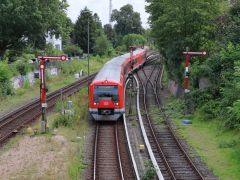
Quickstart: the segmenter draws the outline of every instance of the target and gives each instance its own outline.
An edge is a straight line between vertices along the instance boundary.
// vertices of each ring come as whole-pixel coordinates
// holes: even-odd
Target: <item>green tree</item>
[[[239,30],[240,22],[240,3],[239,1],[234,3],[233,4],[232,8],[231,6],[228,13],[225,17],[226,21],[225,26],[223,26],[223,32],[224,36],[221,36],[221,38],[222,40],[225,36],[225,42],[228,43],[230,41],[235,44],[240,44],[240,28]]]
[[[13,1],[2,0],[0,3],[0,12],[1,16],[0,21],[0,56],[4,56],[6,49],[13,49],[29,43],[33,42],[41,36],[45,35],[49,31],[54,34],[61,34],[66,32],[65,24],[67,19],[66,16],[66,10],[67,6],[66,0],[40,0],[42,1],[34,0],[11,0]]]
[[[55,48],[54,47],[52,43],[47,43],[44,48],[45,55],[46,54],[51,56],[55,56],[60,55],[63,53],[61,51]]]
[[[78,46],[74,45],[66,45],[63,49],[64,53],[71,57],[72,56],[81,55],[83,53],[83,49],[82,51]]]
[[[96,24],[96,28],[98,29],[102,29],[102,23],[97,13],[94,13],[93,18],[93,19]]]
[[[93,47],[94,46],[95,38],[95,31],[97,28],[96,24],[91,13],[89,12],[83,12],[85,11],[89,11],[89,8],[88,10],[86,6],[85,9],[81,11],[79,16],[74,27],[74,41],[84,52],[88,52],[88,21],[89,23],[89,47],[91,52]]]
[[[116,34],[114,30],[110,24],[105,24],[103,29],[108,39],[108,40],[112,42],[112,44],[115,44],[116,38]]]
[[[190,50],[193,51],[210,50],[206,49],[214,38],[214,25],[211,20],[216,16],[219,11],[219,4],[222,0],[204,0],[206,1],[198,0],[181,0],[177,1],[165,0],[161,0],[157,1],[153,0],[147,0],[149,4],[146,9],[151,15],[150,17],[153,36],[154,36],[154,40],[160,51],[160,52],[166,59],[165,61],[166,69],[170,78],[178,82],[182,82],[183,78],[182,76],[183,68],[181,65],[183,58],[181,52],[185,51],[186,47],[190,47]]]
[[[120,8],[120,12],[116,9],[113,10],[111,16],[111,21],[114,22],[116,21],[116,23],[114,26],[114,27],[116,34],[123,36],[131,33],[140,34],[142,34],[144,30],[143,29],[141,24],[142,24],[140,17],[140,13],[136,12],[133,11],[133,6],[129,4],[126,5]]]
[[[125,45],[126,51],[130,50],[129,47],[130,46],[141,46],[146,45],[146,40],[142,35],[136,34],[127,34],[129,35],[125,35],[123,39],[123,44]]]
[[[108,40],[106,35],[101,35],[103,36],[99,36],[96,40],[96,42],[94,48],[95,53],[101,56],[106,55],[108,55],[108,52],[110,48],[110,44]]]
[[[66,22],[65,33],[63,33],[61,34],[62,44],[63,46],[68,44],[70,43],[70,39],[74,37],[73,36],[74,25],[71,20],[70,18],[67,18]]]

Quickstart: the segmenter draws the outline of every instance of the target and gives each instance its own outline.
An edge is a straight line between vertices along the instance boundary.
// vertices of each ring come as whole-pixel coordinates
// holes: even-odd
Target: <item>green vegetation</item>
[[[236,180],[240,178],[239,165],[240,167],[240,140],[239,135],[240,135],[238,130],[230,130],[223,127],[221,122],[216,119],[204,119],[202,111],[197,111],[192,115],[184,115],[183,100],[175,98],[171,96],[169,99],[169,103],[165,108],[165,114],[169,116],[175,123],[177,128],[177,132],[180,136],[188,141],[189,145],[193,147],[201,158],[204,160],[213,171],[215,175],[219,177],[219,179],[223,180],[227,179]],[[184,119],[192,119],[193,124],[189,125],[183,124],[180,121]],[[189,156],[194,157],[193,153],[191,151]]]
[[[231,8],[227,2],[219,1],[186,1],[182,0],[169,3],[171,1],[155,1],[149,0],[150,5],[147,7],[147,11],[151,13],[152,31],[155,42],[160,52],[164,57],[164,66],[167,72],[164,77],[165,85],[168,79],[174,80],[183,86],[184,74],[184,58],[181,54],[187,46],[192,51],[201,51],[206,50],[210,53],[207,57],[197,56],[193,56],[189,66],[190,75],[189,82],[191,92],[185,95],[187,100],[170,98],[168,106],[165,107],[165,113],[168,117],[173,119],[177,126],[179,135],[187,140],[192,147],[196,150],[198,154],[208,165],[220,179],[240,179],[239,167],[240,165],[240,142],[239,138],[240,118],[239,114],[240,104],[240,90],[239,86],[240,78],[240,54],[239,37],[240,33],[239,26],[239,13],[240,5],[238,1],[230,1]],[[211,83],[206,87],[200,89],[199,78],[207,78]],[[190,115],[184,112],[185,105],[193,104],[194,108]],[[192,119],[193,125],[185,125],[179,122],[184,119]],[[189,156],[194,157],[194,155],[191,151]]]
[[[83,52],[84,51],[77,46],[75,45],[66,45],[63,49],[63,51],[67,54],[68,54],[69,57],[75,56],[79,55],[78,56],[82,55]]]
[[[151,14],[150,19],[152,23],[152,35],[157,46],[161,54],[165,59],[164,63],[170,79],[174,80],[180,83],[183,81],[183,69],[184,67],[182,63],[183,61],[182,51],[186,51],[186,47],[190,47],[190,51],[194,51],[209,50],[209,47],[214,46],[211,41],[213,40],[213,34],[215,30],[215,26],[211,20],[219,14],[219,4],[220,0],[214,0],[216,1],[208,0],[204,1],[198,0],[181,0],[177,1],[163,0],[156,1],[152,0],[147,0],[149,4],[146,9]]]
[[[190,51],[201,51],[206,50],[210,53],[207,57],[199,56],[194,56],[190,62],[189,69],[191,73],[189,77],[189,83],[191,92],[186,95],[186,104],[194,104],[194,110],[201,114],[201,121],[214,121],[221,124],[222,128],[233,129],[237,130],[240,126],[239,108],[240,90],[239,86],[240,76],[240,68],[239,39],[240,31],[238,27],[240,21],[238,13],[240,6],[239,2],[235,1],[226,2],[221,0],[211,1],[192,0],[188,1],[182,0],[173,2],[167,1],[156,1],[148,0],[149,4],[146,9],[151,14],[150,18],[152,23],[152,28],[151,32],[155,42],[161,54],[164,58],[164,66],[167,73],[167,78],[173,80],[179,84],[183,85],[185,66],[184,57],[181,55],[182,51],[186,51],[186,47],[190,47]],[[211,83],[207,86],[200,89],[199,78],[207,78]]]
[[[1,16],[0,23],[0,32],[1,30],[0,39],[0,55],[2,60],[7,49],[14,50],[16,54],[20,51],[23,51],[26,46],[30,44],[36,47],[37,42],[41,41],[45,42],[45,33],[50,30],[53,34],[57,34],[61,33],[63,35],[69,33],[69,28],[66,28],[67,19],[65,10],[66,12],[67,5],[66,1],[52,0],[53,1],[44,0],[40,1],[24,0],[14,0],[12,1],[5,1],[1,2],[0,11]]]
[[[110,46],[111,46],[109,41],[108,40],[106,35],[101,35],[103,36],[99,36],[96,40],[96,45],[94,47],[96,55],[97,53],[100,56],[108,56],[109,50],[110,50]]]
[[[9,81],[6,81],[6,86],[12,89],[9,90],[9,89],[5,87],[4,83],[1,83],[0,90],[0,108],[2,111],[6,111],[10,109],[9,108],[14,106],[22,102],[33,99],[37,96],[39,96],[39,79],[36,79],[36,80],[35,84],[30,86],[30,82],[23,82],[22,87],[18,89],[14,90],[11,85]],[[48,74],[46,76],[46,85],[51,87],[50,91],[48,92],[51,92],[62,87],[67,85],[75,81],[74,74],[80,72],[80,70],[83,70],[83,75],[86,76],[87,74],[88,67],[87,66],[88,62],[85,60],[73,60],[71,61],[61,62],[62,71],[60,76],[54,77],[53,77]],[[90,74],[96,72],[101,68],[103,64],[109,60],[111,58],[101,58],[98,56],[95,57],[91,56],[90,59]],[[12,77],[10,72],[8,70],[9,67],[5,64],[5,65],[0,66],[0,75],[1,73],[5,74],[1,77],[5,80],[4,81]],[[21,98],[15,98],[18,97],[21,96]]]
[[[0,62],[0,85],[1,83],[0,90],[0,99],[4,97],[9,95],[13,95],[14,93],[13,87],[12,86],[10,82],[10,78],[12,77],[12,73],[10,72],[6,63],[7,62]]]
[[[87,53],[88,51],[88,31],[89,33],[89,42],[90,52],[92,52],[92,47],[94,46],[95,38],[95,31],[96,31],[98,26],[96,21],[94,21],[93,15],[90,13],[86,13],[83,11],[91,11],[85,7],[82,11],[81,9],[80,15],[79,15],[74,27],[74,40],[83,51],[83,52]],[[89,23],[89,29],[88,26],[88,21]]]
[[[125,46],[125,50],[127,51],[129,50],[129,46],[133,46],[131,45],[137,46],[141,46],[146,45],[146,40],[142,35],[136,34],[127,34],[129,35],[125,35],[123,39],[123,43]]]
[[[45,142],[46,147],[45,151],[53,152],[57,150],[55,149],[66,145],[68,153],[62,155],[65,157],[64,164],[67,165],[66,179],[81,179],[81,173],[83,169],[87,166],[88,162],[83,162],[83,156],[85,136],[88,131],[88,127],[87,125],[86,118],[88,114],[88,95],[87,88],[83,88],[80,92],[76,94],[71,97],[58,102],[56,108],[57,113],[53,114],[48,114],[47,119],[47,125],[49,126],[50,132],[49,134],[44,135],[46,143]],[[4,100],[1,100],[0,107],[1,110],[5,111],[14,106],[20,103],[34,98],[39,95],[39,81],[37,81],[35,85],[31,86],[26,82],[24,82],[23,86],[15,91],[16,95],[11,96],[7,96]],[[62,74],[59,76],[48,78],[47,85],[51,85],[51,89],[50,92],[76,81],[73,76],[70,72],[65,73],[67,74]],[[45,173],[47,177],[40,175],[36,175],[36,167],[34,166],[21,173],[30,178],[31,179],[35,179],[39,178],[48,179],[51,177],[55,179],[59,179],[59,175],[52,169],[47,169]],[[99,57],[90,57],[90,69],[95,72],[99,70],[103,66],[101,65],[110,59],[108,58],[102,59],[98,56]],[[87,72],[87,61],[83,60],[76,60],[76,61],[62,62],[65,63],[63,66],[70,66],[71,62],[73,63],[78,72],[80,68]],[[58,131],[57,136],[62,136],[68,139],[68,143],[63,141],[60,145],[53,140],[54,136],[51,134],[57,127]],[[74,116],[69,115],[68,113],[61,115],[61,107],[67,108],[68,101],[72,101],[74,106],[70,109],[74,111]],[[10,145],[3,149],[1,153],[5,151],[16,144],[19,139],[14,140]],[[40,135],[41,124],[40,123],[35,126],[31,129],[36,129],[39,131],[35,134],[36,136]],[[57,161],[52,162],[52,166],[59,166],[59,164],[55,164]],[[22,98],[18,98],[20,94]],[[33,134],[27,134],[31,136]],[[74,71],[72,69],[72,74]]]
[[[103,27],[97,14],[86,13],[82,12],[90,9],[86,7],[81,11],[75,24],[66,16],[66,9],[68,5],[65,0],[40,1],[24,0],[2,1],[0,8],[1,17],[0,22],[0,60],[0,97],[1,101],[0,110],[5,111],[21,102],[32,99],[39,93],[39,81],[33,86],[29,86],[29,82],[24,82],[22,87],[14,91],[9,81],[12,76],[19,74],[23,75],[34,69],[26,62],[31,58],[41,54],[52,55],[59,55],[66,53],[73,56],[88,51],[88,29],[90,39],[89,43],[90,53],[90,73],[96,72],[106,61],[115,56],[115,50],[119,53],[129,51],[128,46],[145,44],[154,49],[154,44],[163,57],[164,68],[166,72],[164,78],[165,84],[169,78],[183,86],[184,74],[184,57],[181,53],[188,47],[193,51],[209,51],[208,56],[194,56],[189,65],[190,76],[189,83],[191,92],[186,95],[187,101],[171,99],[169,105],[165,107],[167,116],[175,119],[180,133],[184,138],[188,138],[199,151],[198,152],[214,171],[216,175],[224,179],[240,178],[237,169],[239,165],[239,141],[240,117],[239,113],[240,105],[240,42],[239,15],[240,5],[239,1],[209,0],[180,0],[176,1],[164,0],[147,0],[148,4],[146,9],[150,14],[150,29],[144,30],[141,25],[140,14],[133,11],[133,5],[124,5],[120,10],[114,9],[110,19],[116,24],[112,27],[109,23]],[[51,78],[47,75],[47,83],[51,84],[51,91],[75,81],[73,74],[83,70],[85,76],[88,70],[88,60],[61,62],[60,66],[63,74],[57,78]],[[46,32],[63,38],[63,52],[55,49],[51,44],[47,44],[45,38]],[[55,117],[55,126],[60,128],[66,124],[68,129],[75,123],[70,116]],[[184,115],[184,104],[194,104],[194,110],[190,114]],[[192,126],[184,126],[178,122],[182,118],[195,120]],[[200,89],[199,78],[206,78],[211,82],[209,86]],[[157,124],[163,120],[153,108],[152,113]],[[80,172],[79,171],[69,172],[74,179],[76,172]],[[7,63],[15,60],[22,60],[9,65]],[[70,46],[70,38],[74,40],[74,46]],[[81,149],[76,156],[76,161],[81,155]],[[202,138],[195,137],[194,133]],[[21,95],[21,99],[15,98]]]
[[[56,109],[59,113],[59,115],[55,116],[54,120],[52,122],[52,126],[49,128],[60,128],[61,126],[65,129],[69,130],[70,131],[74,131],[79,139],[76,139],[76,137],[73,137],[72,142],[76,142],[78,143],[77,150],[74,156],[69,160],[70,162],[68,169],[68,174],[71,180],[72,179],[79,179],[82,171],[87,166],[87,162],[83,162],[83,148],[84,138],[83,138],[86,134],[88,129],[86,120],[88,112],[88,95],[87,88],[83,88],[78,94],[65,99],[64,100],[63,102],[58,102],[56,108]],[[72,114],[66,113],[61,115],[62,111],[61,105],[66,111],[67,109],[68,101],[72,101],[73,105],[72,109],[74,113],[74,114],[70,115]]]
[[[134,119],[131,123],[132,126],[136,126],[136,124],[137,124],[135,120]]]
[[[128,34],[132,34],[133,33],[138,34],[142,34],[144,31],[141,25],[140,14],[141,13],[135,12],[133,10],[133,6],[129,4],[126,5],[120,8],[120,10],[114,9],[112,12],[111,17],[111,21],[116,23],[114,27],[117,36],[122,37]]]
[[[139,13],[133,11],[133,6],[129,4],[125,5],[119,10],[115,9],[111,16],[112,22],[115,22],[114,28],[109,24],[102,25],[101,21],[97,13],[85,12],[86,11],[92,11],[86,7],[81,10],[76,23],[74,23],[68,18],[66,13],[68,5],[66,0],[62,1],[58,0],[38,2],[38,1],[32,3],[28,0],[28,3],[22,0],[18,1],[14,0],[14,2],[2,2],[0,9],[2,16],[0,29],[2,33],[0,36],[0,60],[6,60],[10,63],[19,60],[26,62],[37,55],[44,55],[53,56],[65,54],[69,56],[78,56],[88,52],[88,46],[91,54],[98,55],[101,57],[115,57],[115,50],[119,53],[125,52],[129,52],[129,45],[147,45],[154,47],[150,29],[146,34],[141,24],[140,15]],[[51,37],[53,36],[58,39],[62,39],[62,51],[57,50],[52,44],[46,41],[46,33]],[[16,71],[16,68],[24,75],[28,68],[26,64],[20,64],[21,68],[17,66],[12,68],[14,75]],[[18,30],[20,26],[22,30]]]
[[[146,166],[144,173],[143,178],[142,176],[143,180],[150,180],[154,178],[156,174],[156,171],[151,161],[152,160],[148,160],[144,162],[145,168]]]

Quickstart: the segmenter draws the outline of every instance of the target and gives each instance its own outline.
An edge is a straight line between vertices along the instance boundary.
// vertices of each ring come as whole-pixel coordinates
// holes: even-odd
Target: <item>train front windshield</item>
[[[119,101],[119,99],[118,86],[116,85],[95,85],[94,88],[94,101],[108,100],[115,101]]]

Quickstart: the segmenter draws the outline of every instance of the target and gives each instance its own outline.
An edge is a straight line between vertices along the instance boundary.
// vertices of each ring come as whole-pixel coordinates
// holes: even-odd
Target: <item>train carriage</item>
[[[89,111],[90,113],[96,121],[115,121],[125,112],[124,103],[124,84],[125,80],[131,71],[136,69],[144,63],[146,59],[146,57],[149,53],[149,48],[144,46],[144,49],[137,49],[133,54],[132,58],[130,58],[130,53],[125,54],[121,56],[116,57],[106,63],[98,73],[93,81],[90,85],[89,92]]]

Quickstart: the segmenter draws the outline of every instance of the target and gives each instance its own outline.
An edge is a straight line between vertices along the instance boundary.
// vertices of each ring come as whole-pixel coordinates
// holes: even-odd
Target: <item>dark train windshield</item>
[[[118,86],[116,85],[95,85],[94,88],[94,101],[100,101],[106,99],[114,101],[119,101],[118,92]]]

